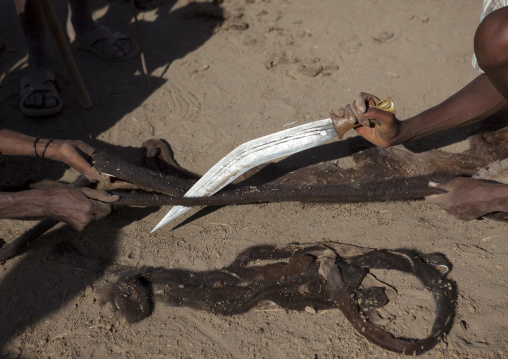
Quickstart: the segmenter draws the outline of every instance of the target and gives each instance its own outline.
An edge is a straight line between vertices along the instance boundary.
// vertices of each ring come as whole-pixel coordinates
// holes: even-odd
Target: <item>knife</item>
[[[288,129],[249,141],[239,146],[222,159],[206,173],[185,193],[184,197],[197,197],[210,196],[226,186],[247,171],[261,164],[303,151],[303,150],[318,146],[338,136],[340,140],[348,130],[362,125],[358,123],[351,123],[348,119],[340,117],[332,113],[330,118],[324,119]],[[151,232],[152,233],[171,221],[193,208],[178,205],[173,207]],[[368,106],[395,113],[393,101],[389,98],[377,102],[372,99]]]

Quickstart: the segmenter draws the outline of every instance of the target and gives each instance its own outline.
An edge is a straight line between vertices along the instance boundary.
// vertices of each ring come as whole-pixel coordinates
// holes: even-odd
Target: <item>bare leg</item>
[[[122,60],[127,59],[137,45],[130,39],[117,33],[117,37],[114,37],[114,41],[110,40],[114,33],[113,31],[98,24],[93,20],[88,4],[88,0],[69,0],[71,11],[71,20],[76,36],[77,42],[88,47],[88,50],[93,51],[102,56],[114,60]]]
[[[22,80],[22,110],[25,108],[34,111],[38,109],[49,110],[54,109],[58,112],[59,103],[61,103],[61,99],[56,91],[53,72],[49,68],[49,64],[51,57],[47,47],[46,39],[45,26],[39,5],[36,0],[15,0],[16,9],[28,44],[28,53],[29,75]],[[29,115],[37,115],[30,111]]]
[[[486,16],[479,26],[476,32],[474,42],[475,51],[479,65],[485,73],[491,82],[504,97],[508,100],[508,7],[504,7],[493,12]]]

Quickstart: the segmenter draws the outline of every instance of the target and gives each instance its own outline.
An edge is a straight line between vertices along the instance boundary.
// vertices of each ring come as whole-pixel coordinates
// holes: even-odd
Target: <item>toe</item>
[[[57,99],[55,97],[51,96],[45,99],[45,107],[48,108],[52,108],[56,106],[57,104]]]
[[[125,55],[125,53],[121,50],[116,50],[113,55],[115,59],[120,59],[124,57]]]
[[[32,105],[36,107],[42,107],[44,102],[43,97],[41,93],[35,93],[32,97]]]

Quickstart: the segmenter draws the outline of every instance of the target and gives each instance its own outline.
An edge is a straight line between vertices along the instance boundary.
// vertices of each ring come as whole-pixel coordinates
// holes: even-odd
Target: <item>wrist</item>
[[[44,190],[35,189],[33,190],[29,190],[18,192],[0,192],[0,218],[12,218],[35,217],[43,217],[47,215],[48,191]]]
[[[34,147],[35,156],[39,158],[44,159],[59,160],[59,140],[40,138],[37,143]]]
[[[408,119],[403,121],[399,121],[399,127],[398,125],[399,130],[398,133],[392,141],[391,146],[399,145],[410,141],[416,137],[414,133],[413,134],[412,123],[412,119]]]

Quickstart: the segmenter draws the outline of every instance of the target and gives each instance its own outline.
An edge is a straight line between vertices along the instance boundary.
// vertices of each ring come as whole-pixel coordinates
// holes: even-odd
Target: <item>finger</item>
[[[109,183],[111,179],[110,176],[105,175],[100,172],[96,167],[86,162],[86,168],[82,170],[81,171],[78,167],[74,167],[88,179],[92,181],[97,181],[107,183]]]
[[[445,191],[450,192],[456,189],[455,180],[450,181],[445,183],[436,183],[438,182],[429,181],[429,187],[440,189]]]
[[[77,230],[77,231],[81,231],[87,226],[84,224],[78,224],[70,222],[65,222],[73,228]]]
[[[110,214],[112,210],[112,206],[108,203],[106,203],[98,201],[94,201],[94,210],[93,214],[94,220],[98,220],[105,217]]]
[[[441,185],[439,183],[431,181],[429,181],[428,185],[429,187],[440,188],[437,186]]]
[[[359,114],[357,121],[365,127],[370,127],[371,125],[370,118],[369,118],[363,114]]]
[[[356,104],[356,107],[359,113],[365,113],[367,109],[366,100],[365,98],[364,98],[366,94],[362,92],[360,93],[359,93],[353,102],[354,103]]]
[[[72,142],[63,142],[59,144],[61,156],[59,159],[75,169],[82,174],[88,179],[92,181],[109,182],[110,180],[109,176],[103,175],[88,161],[95,150],[83,142],[79,141],[74,141]]]
[[[430,195],[425,197],[425,200],[432,204],[437,205],[441,204],[443,200],[444,193],[440,194],[438,194]],[[441,186],[443,186],[439,183],[433,181],[429,181],[428,186],[433,188],[442,189]]]
[[[364,126],[366,127],[370,127],[371,124],[370,119],[363,114],[358,111],[357,104],[355,100],[351,105],[351,109],[354,113],[355,115],[358,114],[356,117],[358,122]]]
[[[373,103],[376,104],[380,102],[380,99],[376,96],[369,93],[362,92],[360,93],[362,101],[367,107]]]
[[[437,205],[437,204],[439,201],[440,196],[442,196],[442,194],[436,194],[427,196],[424,197],[426,201],[432,204]]]
[[[349,117],[349,119],[346,115],[346,109],[343,107],[342,107],[338,109],[337,114],[334,114],[338,120],[342,124],[346,123],[350,124],[354,124],[357,123],[356,117],[352,116]]]
[[[95,190],[90,188],[85,187],[77,189],[88,198],[92,199],[107,203],[112,203],[117,201],[121,197],[118,195],[112,195],[110,194],[106,191]]]
[[[84,221],[83,220],[71,219],[64,217],[60,218],[57,218],[60,220],[78,231],[82,231],[87,225],[90,221],[89,219],[88,219]]]
[[[345,117],[348,121],[349,122],[353,124],[357,122],[358,122],[357,116],[355,114],[350,104],[347,104],[345,108]],[[368,120],[367,121],[368,123]]]
[[[437,194],[426,196],[425,199],[427,202],[433,205],[436,205],[442,208],[445,208],[448,200],[448,194],[446,193],[444,194]]]
[[[395,117],[393,113],[392,113],[375,108],[372,107],[368,109],[367,113],[363,114],[364,118],[369,118],[371,121],[377,125],[382,125],[387,124],[393,121],[394,116]]]

